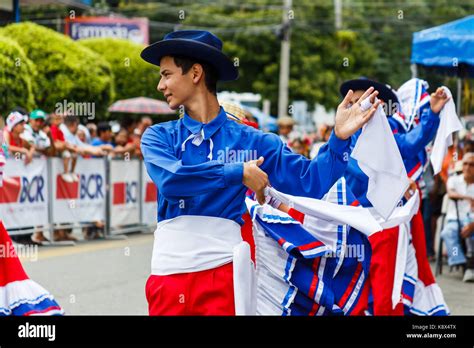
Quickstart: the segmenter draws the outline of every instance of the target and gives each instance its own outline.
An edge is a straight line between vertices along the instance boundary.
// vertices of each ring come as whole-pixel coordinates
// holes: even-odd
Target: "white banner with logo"
[[[142,164],[142,215],[141,220],[143,224],[150,225],[157,225],[157,193],[158,191],[156,186],[149,176],[143,161]]]
[[[105,220],[106,189],[105,164],[104,160],[99,158],[86,159],[78,158],[74,173],[77,180],[71,181],[70,176],[64,176],[63,160],[58,158],[52,158],[52,172],[53,202],[52,206],[53,212],[53,223],[69,223],[99,221]]]
[[[0,187],[0,219],[8,229],[48,225],[48,196],[47,163],[45,159],[41,158],[36,158],[26,166],[23,160],[16,160],[11,158],[6,161],[4,169],[4,176],[3,187]]]
[[[139,178],[140,161],[136,160],[112,160],[110,163],[110,224],[111,228],[119,228],[121,226],[140,223],[139,208]]]

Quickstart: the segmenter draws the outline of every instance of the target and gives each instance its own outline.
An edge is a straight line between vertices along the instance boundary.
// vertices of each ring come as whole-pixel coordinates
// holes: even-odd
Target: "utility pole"
[[[12,1],[13,6],[14,22],[18,23],[19,21],[20,23],[20,4],[19,0],[12,0],[13,2]]]
[[[282,19],[282,30],[281,53],[280,65],[279,84],[278,112],[278,118],[285,117],[288,113],[288,93],[289,75],[290,53],[290,10],[292,6],[292,0],[284,0],[284,5]]]
[[[335,30],[341,30],[342,28],[342,0],[334,0],[335,21]]]

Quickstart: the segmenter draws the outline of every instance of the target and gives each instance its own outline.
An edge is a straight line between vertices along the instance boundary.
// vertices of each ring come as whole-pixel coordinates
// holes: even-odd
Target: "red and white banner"
[[[105,167],[105,163],[103,159],[86,159],[78,158],[75,172],[80,180],[73,182],[68,182],[63,179],[63,161],[58,158],[52,158],[52,172],[53,200],[52,204],[53,214],[53,223],[69,223],[99,221],[105,220],[105,196],[106,192]]]
[[[142,164],[142,213],[141,220],[142,224],[151,225],[157,225],[157,198],[158,190],[156,186],[149,176],[143,161]]]
[[[110,165],[110,225],[113,229],[123,225],[140,224],[139,207],[139,171],[140,161],[136,160],[130,160],[126,161],[122,160],[111,160]]]
[[[0,188],[0,220],[3,220],[6,229],[48,225],[48,211],[47,162],[42,158],[35,159],[30,164],[25,165],[23,160],[7,159],[4,171],[4,176],[3,187]]]

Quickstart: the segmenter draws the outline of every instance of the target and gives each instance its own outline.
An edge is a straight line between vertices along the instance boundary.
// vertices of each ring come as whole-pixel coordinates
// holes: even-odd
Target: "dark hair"
[[[100,122],[97,126],[97,135],[100,137],[102,133],[107,131],[111,131],[112,128],[111,127],[108,122]]]
[[[29,114],[25,108],[18,106],[17,106],[11,111],[14,112],[18,112],[23,115],[29,116]]]
[[[217,90],[217,86],[218,74],[215,68],[209,63],[197,60],[197,59],[184,56],[173,56],[174,62],[176,66],[181,67],[183,75],[189,72],[192,66],[197,63],[201,65],[203,69],[205,77],[205,84],[208,90],[215,95]]]
[[[127,128],[127,129],[133,125],[133,126],[137,126],[135,125],[139,122],[132,116],[125,116],[121,122],[120,121],[120,126],[123,128]]]

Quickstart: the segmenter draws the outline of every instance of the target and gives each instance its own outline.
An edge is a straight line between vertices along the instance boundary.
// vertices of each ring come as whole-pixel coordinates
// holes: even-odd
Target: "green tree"
[[[142,60],[140,56],[143,46],[126,40],[107,38],[95,38],[93,39],[87,39],[78,41],[79,43],[101,55],[110,64],[114,78],[115,92],[115,100],[125,99],[142,96],[153,98],[162,98],[162,94],[157,92],[156,87],[159,80],[159,68]]]
[[[0,115],[6,116],[15,106],[21,106],[31,110],[35,107],[34,94],[34,79],[37,73],[34,64],[29,60],[20,46],[14,41],[4,36],[0,36],[0,94],[1,98],[0,107]]]
[[[0,30],[1,34],[17,41],[29,59],[34,62],[38,72],[36,79],[35,99],[37,106],[50,112],[57,108],[57,103],[61,103],[65,100],[74,103],[94,103],[96,115],[103,116],[114,97],[113,80],[111,68],[107,61],[98,54],[63,35],[33,23],[24,22],[10,25]]]

